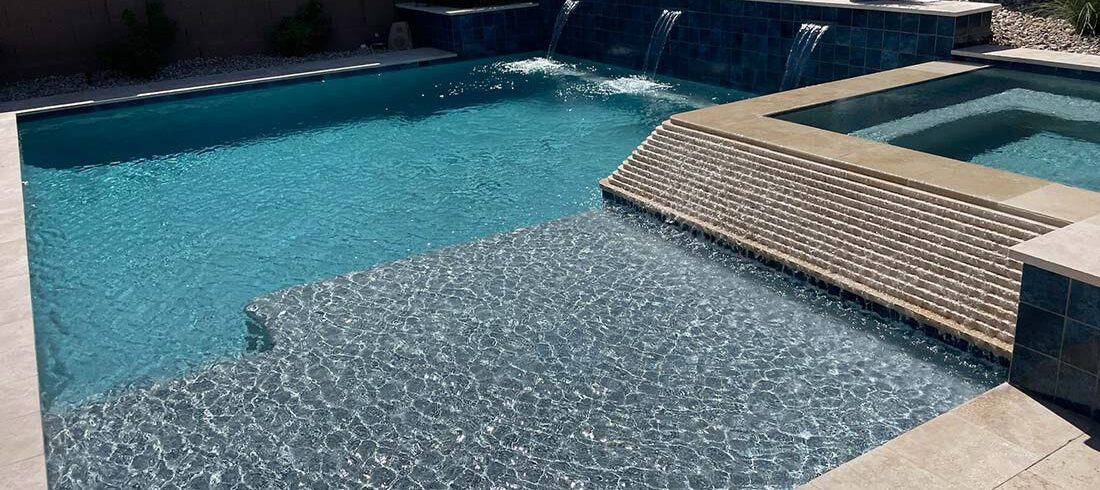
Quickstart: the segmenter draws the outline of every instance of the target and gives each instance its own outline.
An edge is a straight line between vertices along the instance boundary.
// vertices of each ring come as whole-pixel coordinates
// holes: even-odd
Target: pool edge
[[[25,489],[46,488],[45,454],[31,298],[21,174],[20,154],[16,116],[12,113],[0,114],[0,238],[0,320],[1,351],[5,366],[0,372],[0,390],[4,395],[0,409],[0,487]]]
[[[1092,468],[1100,461],[1100,452],[1081,449],[1089,438],[1100,433],[1100,428],[1096,424],[1004,383],[811,480],[799,488],[805,490],[864,488],[964,488],[989,489],[1005,487],[1030,488],[1041,482],[1057,488],[1081,488],[1071,469]]]

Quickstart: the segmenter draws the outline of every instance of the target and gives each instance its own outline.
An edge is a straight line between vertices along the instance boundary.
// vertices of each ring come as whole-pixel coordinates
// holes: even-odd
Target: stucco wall
[[[0,80],[21,79],[45,75],[88,71],[100,66],[96,51],[126,33],[121,21],[121,12],[128,7],[142,12],[144,0],[0,0]],[[305,0],[164,0],[167,13],[178,22],[178,38],[172,54],[176,59],[202,56],[219,56],[270,51],[270,31],[281,17],[292,14]],[[351,48],[371,40],[375,32],[386,38],[393,15],[393,0],[322,0],[333,21],[332,49]]]

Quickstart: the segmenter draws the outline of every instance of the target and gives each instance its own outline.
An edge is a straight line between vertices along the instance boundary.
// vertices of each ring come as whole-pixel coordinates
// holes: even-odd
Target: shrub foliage
[[[1082,35],[1093,36],[1100,33],[1100,0],[1052,0],[1042,6],[1041,10],[1045,13],[1062,18],[1070,22],[1078,34]]]
[[[129,9],[123,10],[122,19],[127,31],[127,38],[122,42],[100,53],[101,58],[109,68],[135,78],[152,78],[164,64],[166,51],[175,43],[177,28],[176,22],[166,15],[163,4],[158,1],[148,1],[145,6],[145,21],[140,20],[135,12]]]
[[[295,15],[282,18],[275,28],[273,35],[276,51],[285,56],[301,56],[322,51],[330,38],[331,26],[329,18],[324,12],[322,4],[319,0],[310,0],[299,8]]]

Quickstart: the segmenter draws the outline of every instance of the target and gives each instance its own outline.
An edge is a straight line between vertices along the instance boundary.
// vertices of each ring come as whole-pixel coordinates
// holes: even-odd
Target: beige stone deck
[[[17,115],[122,101],[293,79],[312,76],[420,63],[455,57],[453,53],[430,48],[412,50],[287,65],[266,69],[160,82],[144,85],[113,88],[19,101],[0,105],[0,490],[30,490],[47,488],[47,483],[36,358],[25,231]]]
[[[992,45],[983,45],[953,50],[952,54],[956,56],[980,61],[985,60],[1021,63],[1083,71],[1100,72],[1100,56],[1027,48],[1014,48]]]
[[[1005,383],[954,409],[819,477],[801,488],[807,490],[884,489],[1032,489],[1068,490],[1100,488],[1100,431],[1100,427],[1077,415],[1038,401]]]

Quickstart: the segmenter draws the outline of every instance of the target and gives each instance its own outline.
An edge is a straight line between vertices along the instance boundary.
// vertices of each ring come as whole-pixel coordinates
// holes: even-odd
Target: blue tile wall
[[[1010,382],[1014,385],[1100,419],[1100,291],[1100,287],[1086,284],[1034,266],[1024,265],[1013,359],[1010,369]]]
[[[653,26],[663,9],[684,11],[672,32],[658,73],[695,81],[765,91],[778,88],[794,36],[803,22],[814,22],[831,26],[813,55],[815,62],[806,77],[808,82],[823,82],[949,57],[953,47],[987,42],[991,36],[991,13],[975,14],[957,18],[915,14],[737,0],[582,0],[570,19],[559,42],[558,51],[564,54],[634,68],[641,68]],[[562,2],[544,0],[541,5],[547,25],[552,25]]]
[[[409,22],[414,45],[433,47],[456,53],[461,58],[471,58],[527,52],[546,48],[548,36],[545,32],[547,28],[542,10],[536,7],[489,11],[450,16],[408,9],[397,9],[399,19]]]

